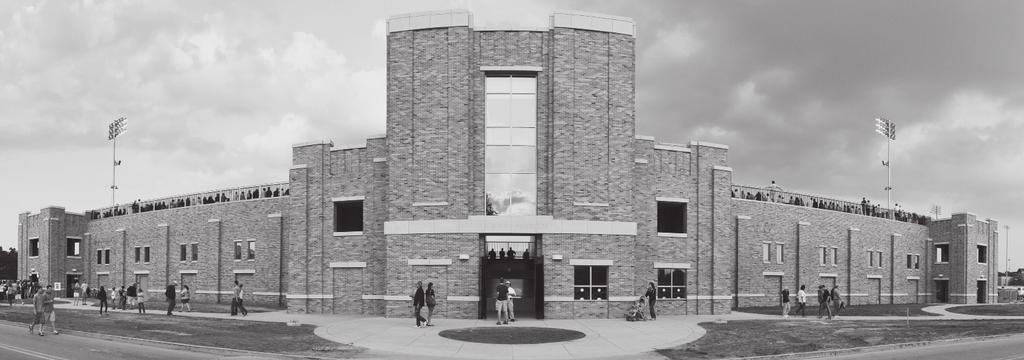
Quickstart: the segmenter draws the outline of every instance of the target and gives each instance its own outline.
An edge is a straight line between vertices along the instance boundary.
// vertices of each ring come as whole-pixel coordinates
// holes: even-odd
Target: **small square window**
[[[242,258],[242,242],[240,241],[235,241],[234,244],[234,259],[237,260],[241,260]]]
[[[248,241],[247,244],[247,255],[246,259],[249,260],[254,260],[255,258],[256,246],[256,242],[254,241]]]
[[[103,250],[97,250],[96,255],[97,256],[96,260],[96,264],[103,264]]]
[[[198,259],[198,252],[199,248],[198,247],[198,243],[192,243],[191,246],[191,251],[192,249],[191,256],[191,260],[193,261],[197,261]]]
[[[683,202],[677,202],[657,201],[657,232],[662,233],[676,233],[685,234],[687,230],[686,216],[687,210],[687,203]]]
[[[574,266],[574,300],[608,300],[608,266]]]
[[[186,244],[180,244],[180,261],[186,261],[187,259],[187,250],[188,248]]]
[[[141,258],[141,247],[137,246],[135,247],[134,248],[135,252],[134,261],[135,263],[139,263]]]
[[[935,251],[936,255],[935,256],[936,262],[941,263],[949,263],[949,244],[942,244],[940,245],[935,245]]]
[[[66,250],[66,256],[81,256],[80,249],[81,243],[81,239],[66,238],[67,243]]]
[[[781,264],[785,263],[784,262],[784,244],[780,244],[779,243],[775,244],[775,253],[776,263]]]
[[[770,261],[770,248],[771,244],[767,243],[762,243],[762,262],[765,263],[769,263]]]
[[[148,246],[144,247],[144,261],[145,263],[149,263],[150,261],[150,248],[151,247]]]
[[[363,200],[357,200],[355,201],[342,201],[334,203],[335,217],[335,232],[354,232],[363,231]]]
[[[111,251],[110,249],[106,249],[105,251],[104,249],[104,264],[110,265],[110,255]]]

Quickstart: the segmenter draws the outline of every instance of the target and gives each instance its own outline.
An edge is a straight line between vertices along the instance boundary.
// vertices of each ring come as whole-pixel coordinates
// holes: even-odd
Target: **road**
[[[251,359],[256,359],[251,356],[228,357],[183,350],[176,350],[159,347],[63,334],[53,335],[47,326],[45,336],[39,336],[28,332],[27,326],[16,326],[4,324],[0,324],[0,359],[9,360],[97,360],[130,359],[134,360],[179,359],[183,360],[240,358]]]
[[[833,357],[827,359],[857,360],[864,359],[894,359],[961,360],[965,359],[990,360],[1024,360],[1024,334],[1015,336],[1006,337],[974,342],[962,342],[939,345],[932,345],[887,351],[853,354]]]

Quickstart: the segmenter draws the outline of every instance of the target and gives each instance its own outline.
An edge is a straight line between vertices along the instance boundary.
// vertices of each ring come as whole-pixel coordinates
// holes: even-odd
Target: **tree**
[[[17,279],[17,270],[18,260],[17,251],[15,248],[11,247],[8,252],[0,248],[0,279],[15,280]]]

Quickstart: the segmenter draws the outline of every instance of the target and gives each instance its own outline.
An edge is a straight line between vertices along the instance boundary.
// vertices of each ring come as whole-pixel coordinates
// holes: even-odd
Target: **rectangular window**
[[[832,249],[831,247],[831,258],[830,258],[832,267],[833,266],[837,266],[838,248],[833,247]]]
[[[687,203],[683,202],[679,202],[657,201],[657,233],[670,233],[685,234],[687,231],[686,215],[687,211]]]
[[[135,263],[139,263],[141,258],[141,247],[137,246],[135,248],[134,246],[135,254],[134,261]]]
[[[977,245],[978,257],[978,263],[983,263],[981,264],[987,263],[987,246],[985,245]]]
[[[191,246],[191,251],[192,249],[191,256],[191,260],[193,261],[197,261],[198,259],[198,243],[192,243]]]
[[[234,259],[237,260],[241,260],[242,258],[242,242],[240,241],[235,241],[234,244]]]
[[[149,263],[150,261],[150,246],[146,246],[145,248],[144,246],[144,261],[145,263]]]
[[[762,243],[762,262],[765,263],[769,263],[770,261],[770,243]]]
[[[608,286],[608,266],[574,266],[574,300],[607,300]]]
[[[66,242],[67,246],[66,247],[66,256],[81,256],[80,249],[81,239],[66,238]]]
[[[256,246],[256,242],[254,241],[248,241],[247,244],[247,255],[246,259],[249,260],[254,260],[255,258]]]
[[[29,242],[29,256],[32,257],[38,257],[39,255],[39,239],[30,239]]]
[[[536,130],[537,120],[536,77],[505,75],[498,76],[492,75],[485,78],[485,169],[486,215],[504,215],[519,216],[536,214],[537,172]]]
[[[913,255],[909,254],[906,257],[906,268],[908,269],[912,269],[913,267]]]
[[[185,244],[180,244],[180,261],[186,261],[187,259],[187,245]]]
[[[913,266],[914,269],[919,269],[919,267],[920,255],[914,255],[914,259]]]
[[[679,299],[686,299],[686,284],[687,274],[686,269],[658,269],[658,281],[657,298],[662,299],[670,298]]]
[[[875,256],[874,251],[869,250],[867,253],[869,257],[869,267],[874,267],[876,266],[875,261]]]
[[[356,232],[364,230],[363,223],[363,200],[356,200],[354,201],[340,201],[334,203],[335,217],[335,232]]]
[[[935,254],[936,252],[935,258],[938,263],[949,263],[949,244],[943,244],[941,245],[935,245]]]
[[[110,249],[106,249],[105,251],[104,249],[104,264],[110,264],[110,255],[111,251]]]
[[[824,247],[820,247],[820,265],[823,266],[827,264],[828,258],[828,249]]]
[[[97,250],[96,256],[97,254],[96,264],[103,264],[103,250]]]
[[[784,256],[783,258],[784,250],[784,244],[775,243],[775,255],[776,261],[779,265],[784,263]]]

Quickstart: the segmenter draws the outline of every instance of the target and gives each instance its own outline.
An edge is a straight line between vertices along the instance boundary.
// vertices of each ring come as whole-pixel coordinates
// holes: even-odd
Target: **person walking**
[[[73,286],[72,291],[73,298],[73,302],[72,306],[78,306],[80,303],[81,289],[81,285],[80,283],[76,281]]]
[[[654,282],[649,282],[649,287],[644,295],[647,299],[649,310],[650,320],[656,320],[655,307],[656,300],[657,296],[657,289]]]
[[[827,314],[827,319],[830,320],[832,319],[832,311],[829,304],[830,302],[830,292],[826,289],[824,285],[819,285],[817,292],[818,300],[819,304],[818,313],[818,319],[822,318],[823,314]]]
[[[128,304],[127,304],[129,308],[135,308],[137,301],[138,290],[137,283],[133,283],[127,288]]]
[[[145,303],[147,295],[146,296],[145,290],[141,288],[137,288],[136,300],[137,304],[138,311],[141,315],[146,313]]]
[[[167,311],[167,315],[171,316],[173,311],[176,304],[175,302],[177,294],[176,286],[178,281],[173,281],[172,283],[167,285],[165,292],[165,296],[168,303]]]
[[[797,295],[797,299],[798,307],[794,313],[799,312],[801,315],[801,317],[805,317],[805,313],[806,301],[807,295],[805,289],[805,285],[800,285],[800,289],[798,291]]]
[[[436,304],[436,294],[433,288],[433,283],[429,282],[426,289],[424,293],[425,297],[425,303],[428,309],[428,314],[426,320],[426,326],[434,326],[432,323],[432,317]]]
[[[426,319],[421,316],[421,310],[425,303],[425,294],[424,290],[422,286],[422,281],[417,281],[417,288],[411,296],[413,303],[413,314],[415,318],[417,328],[425,327],[425,325],[420,325],[426,323]]]
[[[109,309],[107,299],[108,295],[104,286],[100,286],[99,291],[97,295],[99,302],[99,314],[102,316],[105,310],[109,316]]]
[[[33,323],[29,327],[29,332],[33,333],[36,324],[39,324],[38,336],[44,336],[43,331],[43,327],[46,321],[46,316],[43,309],[46,301],[46,296],[44,291],[37,291],[33,298]]]
[[[511,281],[506,279],[506,285],[508,288],[508,297],[507,306],[509,321],[515,322],[516,320],[514,309],[514,300],[519,296],[515,290],[511,285]]]
[[[832,302],[833,312],[833,318],[838,319],[839,314],[841,310],[845,308],[845,304],[842,299],[840,291],[838,290],[839,286],[835,284],[832,289],[830,294],[830,298]]]
[[[126,310],[127,306],[128,298],[126,289],[124,285],[122,285],[120,289],[116,292],[118,292],[118,297],[120,301],[120,306],[121,310]]]
[[[245,293],[243,288],[245,284],[239,283],[238,285],[237,306],[237,310],[241,313],[243,317],[247,316],[248,311],[244,306],[244,299]]]
[[[87,302],[85,301],[88,299],[90,290],[88,286],[88,284],[83,282],[81,285],[81,305],[84,306],[88,306]]]
[[[502,276],[499,280],[496,290],[497,294],[496,299],[496,309],[498,313],[497,325],[508,324],[508,306],[507,308],[508,300],[508,288],[505,284],[504,278]]]
[[[13,307],[13,300],[16,295],[17,291],[17,284],[15,283],[10,283],[12,284],[8,284],[7,291],[7,298],[9,305],[9,306]]]
[[[781,293],[782,307],[782,318],[788,318],[791,309],[790,294],[788,288],[784,288]]]
[[[239,282],[236,279],[234,282],[233,293],[232,302],[231,300],[230,316],[236,316],[238,312],[238,301],[241,289]]]
[[[191,312],[191,308],[189,303],[190,301],[190,289],[188,285],[184,285],[180,295],[181,303],[181,309],[178,311],[184,311]]]

